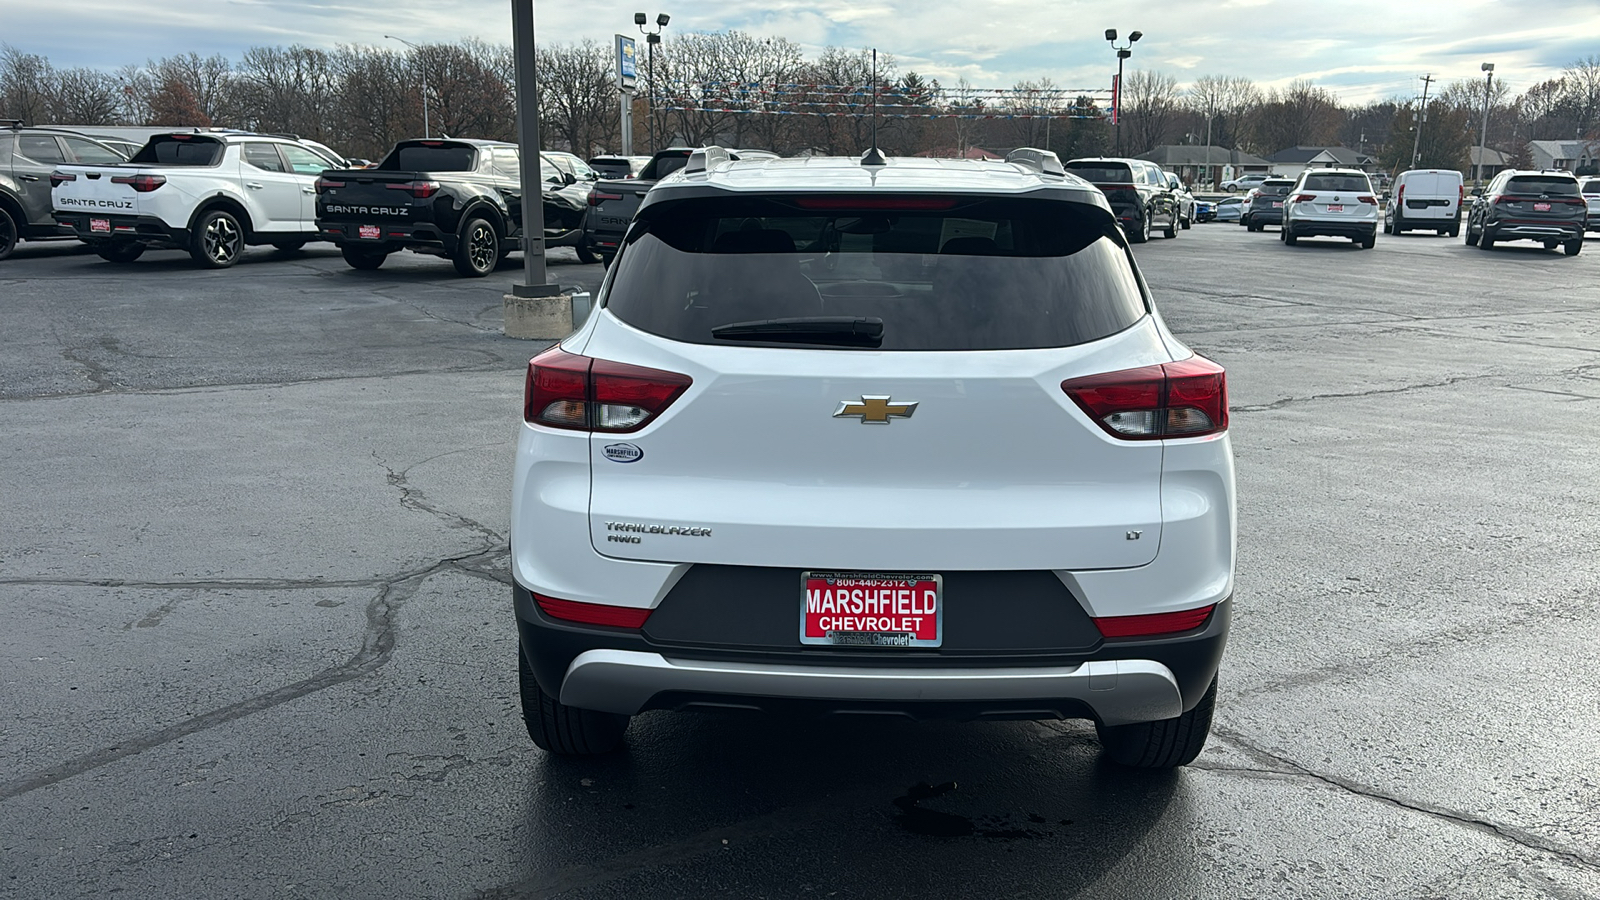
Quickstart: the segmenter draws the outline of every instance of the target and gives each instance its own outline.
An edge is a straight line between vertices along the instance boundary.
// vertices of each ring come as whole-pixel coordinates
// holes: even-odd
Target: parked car
[[[10,256],[19,242],[73,237],[74,233],[58,222],[51,203],[51,174],[60,166],[67,163],[118,165],[127,157],[107,144],[79,134],[59,130],[24,127],[17,120],[0,120],[0,260]]]
[[[1430,230],[1442,235],[1458,236],[1465,194],[1463,174],[1455,170],[1430,169],[1405,171],[1396,176],[1384,210],[1384,232],[1398,235],[1415,230]]]
[[[1379,224],[1378,200],[1366,173],[1360,169],[1323,168],[1305,170],[1289,190],[1281,214],[1281,241],[1292,247],[1303,237],[1328,236],[1349,238],[1364,250],[1374,248]]]
[[[1159,322],[1105,195],[1063,172],[1053,153],[1014,151],[1010,166],[975,160],[812,158],[803,166],[771,166],[706,147],[648,192],[590,316],[574,334],[529,361],[511,492],[510,551],[522,712],[531,740],[551,754],[596,755],[620,746],[631,716],[649,710],[723,709],[984,718],[1091,718],[1111,762],[1165,769],[1193,761],[1206,741],[1232,605],[1235,502],[1224,370],[1181,345]]]
[[[1179,219],[1181,227],[1185,229],[1191,228],[1197,218],[1197,201],[1189,189],[1174,172],[1164,172],[1168,186],[1177,201],[1179,209]]]
[[[1263,231],[1267,225],[1281,225],[1283,220],[1283,210],[1285,199],[1295,182],[1287,178],[1273,177],[1261,183],[1259,187],[1252,189],[1249,204],[1243,211],[1241,221],[1249,231],[1256,232]]]
[[[562,151],[543,151],[542,155],[544,159],[556,166],[559,171],[572,174],[576,182],[585,183],[592,183],[599,180],[602,176],[599,172],[582,159],[573,154]]]
[[[451,259],[458,273],[468,277],[486,277],[517,247],[524,230],[520,150],[514,143],[463,139],[415,139],[400,142],[375,169],[329,170],[316,184],[317,224],[325,238],[339,246],[347,264],[358,269],[377,269],[391,253],[404,250]],[[542,230],[546,246],[574,246],[583,262],[594,262],[582,241],[588,189],[547,155],[541,157]]]
[[[1222,222],[1230,221],[1238,222],[1240,217],[1243,205],[1243,198],[1235,197],[1228,197],[1216,202],[1213,219]]]
[[[1243,192],[1259,186],[1269,179],[1275,177],[1269,173],[1248,173],[1221,183],[1220,189],[1232,192]]]
[[[1586,202],[1587,210],[1587,231],[1600,231],[1600,177],[1584,178],[1580,183],[1580,190]]]
[[[588,243],[599,256],[603,264],[609,266],[635,213],[646,194],[656,183],[684,166],[695,149],[687,147],[674,147],[657,152],[635,176],[605,179],[595,183],[587,198],[591,208],[585,224],[585,236]],[[731,159],[738,160],[747,154],[752,158],[777,158],[777,154],[759,150],[727,150]]]
[[[598,173],[601,179],[626,179],[636,177],[649,161],[650,157],[644,156],[601,155],[588,160],[589,165]]]
[[[1180,228],[1177,197],[1168,185],[1166,174],[1155,164],[1141,160],[1124,158],[1079,158],[1066,163],[1067,172],[1091,183],[1105,195],[1131,243],[1142,243],[1149,240],[1154,226],[1159,222],[1166,238],[1175,238]]]
[[[1499,241],[1530,240],[1542,243],[1547,250],[1562,246],[1567,255],[1574,256],[1581,251],[1588,224],[1588,206],[1575,176],[1563,171],[1506,170],[1497,174],[1471,207],[1465,231],[1465,242],[1489,251]]]
[[[1248,227],[1249,223],[1248,218],[1248,213],[1254,198],[1260,188],[1251,188],[1242,195],[1240,206],[1240,213],[1236,223],[1242,226]]]
[[[247,245],[270,245],[287,252],[319,238],[314,219],[314,187],[329,161],[292,139],[238,132],[195,133],[155,134],[128,163],[117,165],[62,165],[50,176],[55,217],[109,262],[132,263],[150,248],[186,249],[197,264],[206,268],[225,268],[236,264]]]

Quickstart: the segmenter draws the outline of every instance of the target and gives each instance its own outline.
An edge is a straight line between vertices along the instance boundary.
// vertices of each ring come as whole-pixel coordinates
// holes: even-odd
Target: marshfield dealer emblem
[[[916,400],[895,404],[888,395],[862,395],[860,402],[842,401],[833,416],[837,418],[852,417],[859,417],[862,423],[887,424],[891,418],[910,418],[919,404]]]
[[[641,460],[645,452],[639,446],[629,443],[614,443],[603,446],[603,454],[610,460],[621,463],[632,463]]]

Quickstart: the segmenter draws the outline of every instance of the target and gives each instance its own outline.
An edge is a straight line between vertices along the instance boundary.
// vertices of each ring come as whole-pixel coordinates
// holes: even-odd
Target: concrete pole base
[[[573,331],[572,298],[570,294],[560,294],[543,297],[520,297],[507,292],[504,296],[504,321],[503,332],[506,337],[529,340],[558,340],[565,337]]]

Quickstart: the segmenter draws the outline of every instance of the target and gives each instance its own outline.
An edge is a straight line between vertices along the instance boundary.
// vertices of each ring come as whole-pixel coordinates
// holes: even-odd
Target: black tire
[[[1460,232],[1460,226],[1458,222],[1449,227],[1445,233],[1452,238],[1459,236]]]
[[[1206,692],[1193,709],[1176,718],[1151,722],[1117,726],[1096,725],[1096,730],[1107,757],[1116,764],[1133,768],[1168,769],[1186,765],[1196,759],[1204,747],[1211,726],[1216,700],[1217,682],[1214,678]]]
[[[575,246],[575,252],[580,263],[587,264],[592,264],[600,262],[600,256],[589,246],[587,242],[583,242]]]
[[[523,715],[529,736],[539,748],[553,754],[568,756],[587,756],[603,754],[616,750],[621,744],[630,720],[628,716],[577,708],[566,705],[542,692],[520,647],[518,651],[520,696]]]
[[[1492,250],[1495,243],[1495,238],[1484,228],[1480,234],[1478,245],[1482,250]]]
[[[1180,227],[1185,230],[1189,230],[1193,228],[1194,222],[1194,218],[1180,218]]]
[[[212,269],[221,269],[233,266],[242,254],[245,246],[246,232],[239,219],[231,212],[225,209],[212,209],[201,215],[191,232],[189,252],[193,260],[203,268]]]
[[[19,229],[16,221],[4,207],[0,205],[0,260],[6,259],[13,253],[19,238]]]
[[[1405,231],[1407,226],[1403,225],[1403,219],[1398,208],[1393,218],[1392,226],[1394,235],[1402,235]]]
[[[1168,224],[1163,231],[1163,237],[1167,239],[1175,239],[1178,235],[1179,227],[1180,227],[1177,215],[1173,214],[1170,219]]]
[[[1150,217],[1147,209],[1142,216],[1137,228],[1128,231],[1128,239],[1130,243],[1137,244],[1148,242],[1151,232]]]
[[[272,245],[277,251],[284,252],[294,252],[302,249],[306,244],[308,240],[302,239],[297,240],[273,242]]]
[[[1298,238],[1293,232],[1286,228],[1283,229],[1282,238],[1284,243],[1289,246],[1296,246],[1298,242]]]
[[[484,277],[493,272],[500,259],[500,236],[492,223],[481,217],[474,216],[466,221],[459,232],[457,246],[452,259],[457,272],[464,277]]]
[[[1581,252],[1583,245],[1583,239],[1579,238],[1565,243],[1563,249],[1566,256],[1576,256]]]
[[[1373,249],[1376,244],[1376,237],[1374,235],[1357,240],[1358,246],[1362,249]]]
[[[615,254],[606,254],[602,253],[600,256],[601,265],[605,268],[609,268],[615,260]]]
[[[348,265],[359,270],[375,270],[382,266],[388,255],[385,250],[353,247],[347,245],[341,247],[341,253]]]
[[[1561,245],[1559,241],[1550,240],[1552,241],[1544,241],[1543,244],[1544,249],[1549,250],[1554,250]]]
[[[147,248],[144,244],[133,241],[119,240],[101,242],[94,250],[104,260],[115,263],[130,263],[141,257]]]
[[[1384,217],[1383,230],[1385,234],[1394,234],[1392,219],[1387,215]]]
[[[1476,246],[1478,243],[1478,235],[1473,231],[1469,220],[1466,227],[1464,241],[1467,246]]]

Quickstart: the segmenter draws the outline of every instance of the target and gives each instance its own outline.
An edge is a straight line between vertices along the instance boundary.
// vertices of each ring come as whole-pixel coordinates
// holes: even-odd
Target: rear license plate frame
[[[88,220],[89,228],[89,232],[97,234],[110,234],[112,230],[111,224],[109,219],[99,218],[91,218]]]
[[[376,240],[381,239],[382,230],[381,226],[375,225],[364,225],[357,225],[357,238],[363,240]]]
[[[941,647],[944,636],[943,619],[946,601],[942,575],[930,573],[839,571],[834,569],[800,572],[799,643],[809,646],[852,647],[906,649],[928,649]],[[869,614],[864,604],[861,612],[820,612],[824,605],[820,601],[814,614],[809,591],[814,587],[826,586],[869,590],[908,590],[912,595],[885,614]],[[892,627],[862,629],[826,628],[829,618],[853,620],[879,620],[873,625],[906,625],[905,630]],[[914,596],[920,591],[925,592],[930,583],[934,588],[934,606],[931,638],[926,637],[926,596]],[[851,620],[848,624],[866,624]]]
[[[1533,210],[1537,212],[1548,212],[1552,210],[1552,204],[1548,202],[1533,202]]]
[[[1330,213],[1343,213],[1346,207],[1342,204],[1329,204],[1326,209]]]

